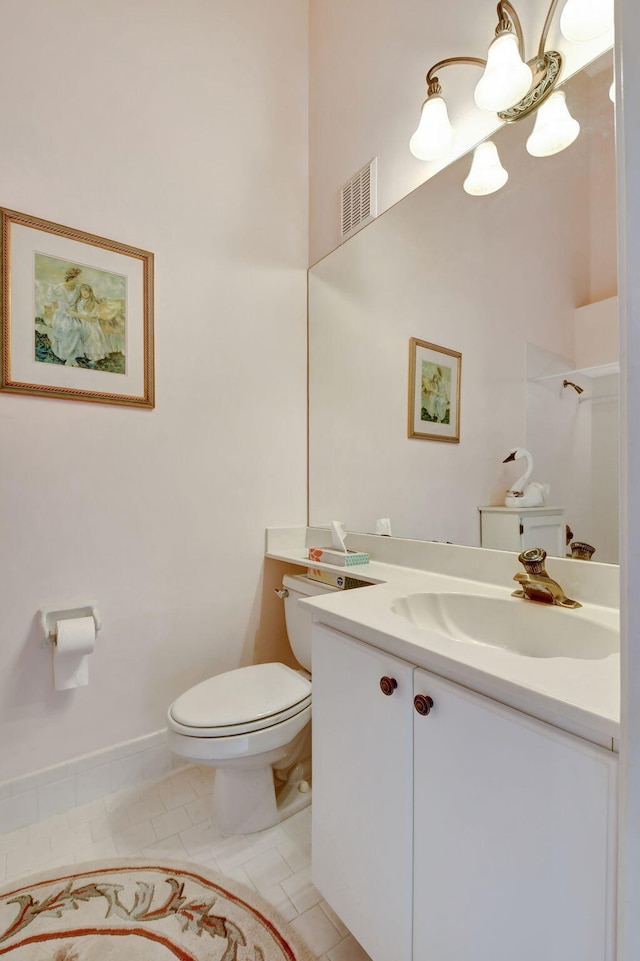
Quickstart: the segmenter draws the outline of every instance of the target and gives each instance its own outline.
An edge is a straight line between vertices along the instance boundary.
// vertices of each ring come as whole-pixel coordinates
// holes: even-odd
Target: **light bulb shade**
[[[580,131],[580,125],[569,113],[564,92],[555,90],[551,95],[538,109],[534,128],[526,144],[526,149],[532,156],[539,157],[551,156],[565,149],[575,141]]]
[[[530,67],[521,59],[517,36],[512,33],[500,33],[489,47],[486,68],[475,89],[475,101],[478,107],[489,112],[498,112],[512,107],[524,97],[532,85],[533,75]]]
[[[611,101],[615,104],[616,100],[615,79],[611,84],[609,90],[609,97]]]
[[[490,194],[500,189],[508,181],[508,174],[501,164],[495,143],[487,141],[482,143],[475,148],[472,163],[469,174],[464,183],[464,190],[468,193],[475,196],[482,196]]]
[[[562,12],[560,20],[560,29],[565,38],[574,42],[586,42],[602,36],[614,27],[614,0],[568,0]]]
[[[421,160],[430,161],[438,159],[446,154],[452,146],[454,138],[454,132],[449,120],[446,103],[440,95],[432,95],[425,100],[422,109],[419,124],[410,141],[409,147],[413,155]]]

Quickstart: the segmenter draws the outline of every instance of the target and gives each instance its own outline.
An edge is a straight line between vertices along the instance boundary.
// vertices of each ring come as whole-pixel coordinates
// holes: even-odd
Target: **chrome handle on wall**
[[[284,588],[280,589],[274,589],[274,593],[281,599],[285,599],[289,597],[289,593],[288,589]]]

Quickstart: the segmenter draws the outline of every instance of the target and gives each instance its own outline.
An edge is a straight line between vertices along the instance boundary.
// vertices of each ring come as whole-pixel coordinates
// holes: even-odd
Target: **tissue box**
[[[329,564],[334,566],[347,567],[355,566],[369,563],[370,554],[362,552],[354,552],[350,551],[346,553],[330,549],[320,548],[309,548],[308,559],[317,562]]]
[[[345,590],[366,586],[368,582],[357,579],[337,571],[336,572],[323,569],[319,569],[309,568],[306,575],[312,580],[340,589]]]

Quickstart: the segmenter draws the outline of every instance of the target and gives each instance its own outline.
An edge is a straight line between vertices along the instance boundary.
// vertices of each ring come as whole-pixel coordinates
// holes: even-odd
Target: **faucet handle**
[[[540,575],[547,576],[545,566],[545,561],[547,554],[545,550],[541,548],[531,548],[519,554],[518,559],[529,575]]]

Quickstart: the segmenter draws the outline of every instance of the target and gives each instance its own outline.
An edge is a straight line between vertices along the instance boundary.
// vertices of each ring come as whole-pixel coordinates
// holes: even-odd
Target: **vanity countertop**
[[[275,551],[267,556],[304,566],[322,566],[370,582],[367,588],[339,591],[302,601],[313,610],[314,620],[540,719],[609,747],[619,733],[620,697],[620,654],[598,659],[582,659],[563,657],[526,657],[480,643],[459,641],[416,625],[393,610],[393,600],[408,594],[424,592],[454,592],[509,598],[515,586],[509,583],[504,586],[391,564],[376,562],[344,569],[308,563],[303,549]],[[616,609],[584,602],[578,615],[615,629],[619,629],[619,613]]]

